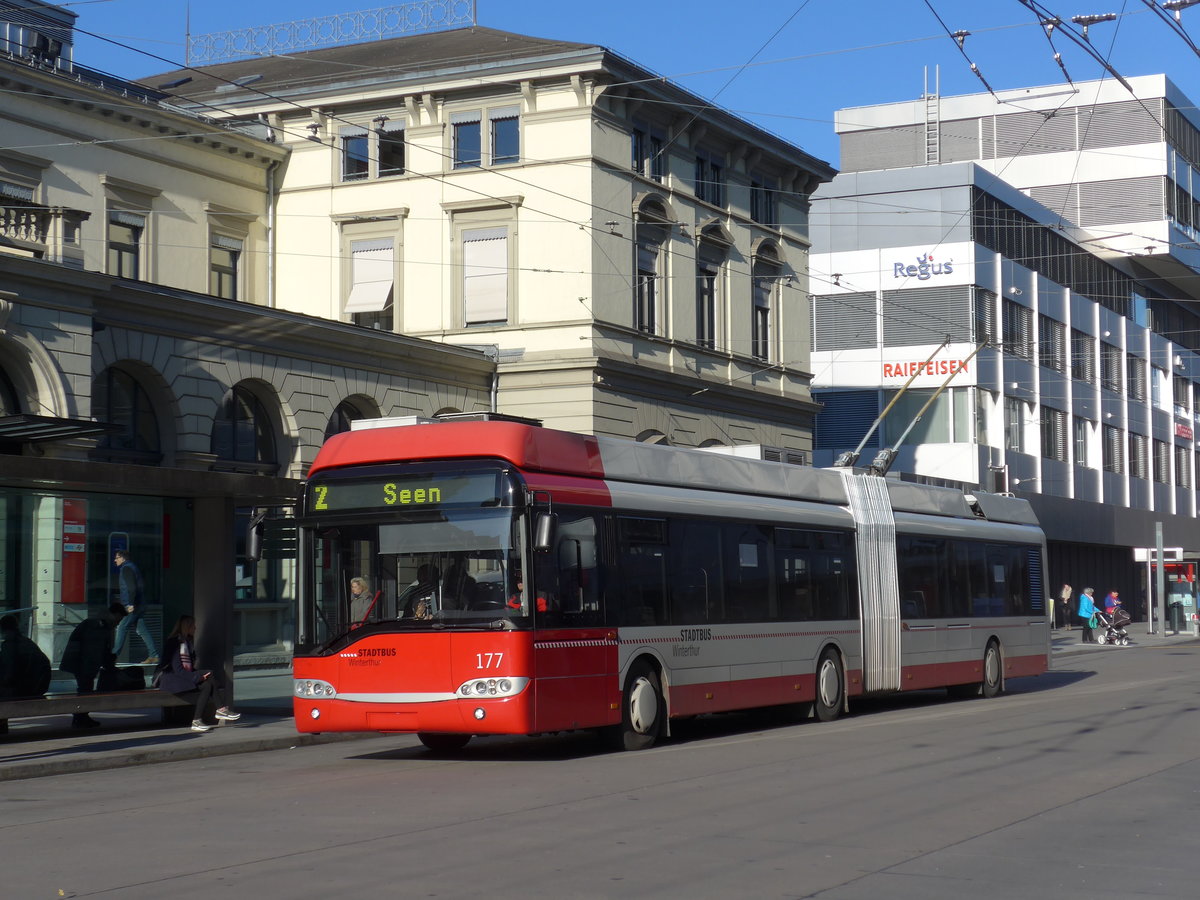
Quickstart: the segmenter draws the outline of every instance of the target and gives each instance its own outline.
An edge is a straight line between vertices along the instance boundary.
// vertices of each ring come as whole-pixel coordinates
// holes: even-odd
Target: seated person
[[[17,617],[9,614],[0,618],[0,697],[9,698],[40,697],[47,691],[51,678],[51,666],[47,657],[33,640],[20,633]]]

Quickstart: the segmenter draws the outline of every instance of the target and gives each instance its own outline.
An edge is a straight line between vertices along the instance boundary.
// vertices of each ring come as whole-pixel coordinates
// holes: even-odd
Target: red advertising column
[[[86,551],[87,543],[86,526],[87,500],[67,497],[63,502],[62,529],[62,579],[61,598],[63,603],[72,603],[83,604],[87,602],[86,585]]]

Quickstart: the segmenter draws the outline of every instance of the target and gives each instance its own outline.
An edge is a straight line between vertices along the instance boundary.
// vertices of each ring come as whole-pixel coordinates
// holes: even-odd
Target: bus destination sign
[[[445,506],[470,506],[495,505],[498,499],[498,478],[493,472],[464,475],[448,475],[430,474],[407,477],[384,476],[363,480],[310,483],[306,488],[306,508],[308,513],[332,512],[363,510],[439,508]]]

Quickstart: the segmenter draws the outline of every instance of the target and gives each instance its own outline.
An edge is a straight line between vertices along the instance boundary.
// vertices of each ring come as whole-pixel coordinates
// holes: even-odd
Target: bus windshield
[[[476,509],[407,515],[401,520],[313,525],[303,529],[302,542],[307,558],[306,645],[325,646],[360,630],[417,630],[447,628],[514,628],[531,626],[530,611],[521,576],[524,548],[523,517],[510,508]]]

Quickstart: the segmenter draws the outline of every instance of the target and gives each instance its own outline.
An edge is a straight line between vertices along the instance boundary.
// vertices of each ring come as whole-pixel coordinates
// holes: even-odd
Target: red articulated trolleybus
[[[1044,537],[1027,502],[996,494],[977,495],[842,470],[820,469],[550,430],[531,422],[482,418],[362,428],[334,436],[319,451],[304,489],[299,516],[300,604],[294,671],[294,721],[301,732],[415,733],[430,749],[457,750],[474,735],[534,735],[578,729],[603,729],[617,747],[642,750],[669,733],[671,719],[754,707],[789,706],[831,721],[857,696],[943,687],[954,693],[997,695],[1008,678],[1045,672],[1050,650],[1044,579]]]

